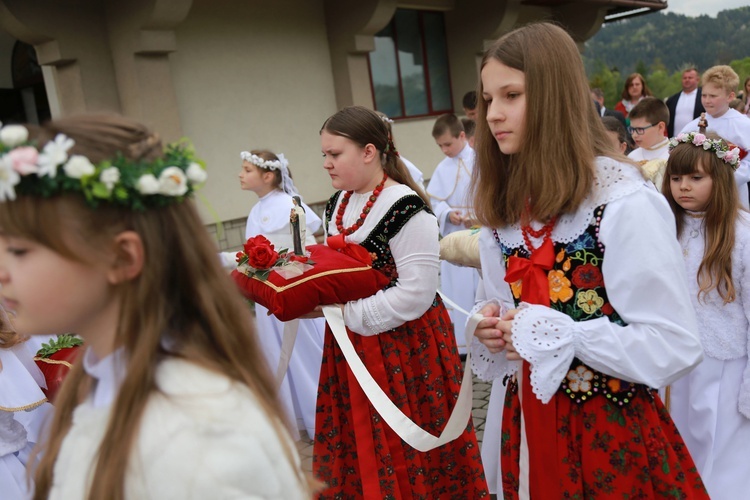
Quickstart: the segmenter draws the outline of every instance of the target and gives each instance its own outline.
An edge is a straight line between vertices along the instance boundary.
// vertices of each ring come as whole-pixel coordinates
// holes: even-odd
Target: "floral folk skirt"
[[[708,495],[687,448],[659,397],[642,385],[627,404],[621,405],[602,395],[578,403],[560,390],[554,395],[550,407],[556,414],[553,421],[557,424],[555,443],[544,447],[545,456],[556,462],[558,484],[551,483],[558,492],[553,496],[575,499],[655,499],[659,498],[680,499],[709,499]],[[506,393],[501,444],[501,459],[505,500],[519,499],[521,405],[516,384],[511,382]],[[546,472],[535,471],[530,466],[529,485],[532,500],[543,500],[534,495],[535,482],[556,480]]]
[[[328,485],[318,496],[322,499],[468,499],[489,498],[480,453],[471,418],[464,433],[455,440],[428,452],[419,452],[401,440],[380,417],[369,402],[351,372],[330,330],[327,325],[317,403],[313,466],[315,477]],[[348,332],[357,352],[374,378],[400,410],[421,427],[434,435],[439,435],[446,424],[458,396],[463,373],[449,316],[440,299],[436,298],[430,309],[420,318],[391,331],[368,337]]]

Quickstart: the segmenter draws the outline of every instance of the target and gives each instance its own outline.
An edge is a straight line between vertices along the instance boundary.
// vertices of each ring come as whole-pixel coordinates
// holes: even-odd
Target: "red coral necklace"
[[[347,228],[344,228],[343,223],[343,217],[353,191],[349,191],[345,192],[339,207],[335,221],[337,229],[341,235],[350,235],[362,226],[374,203],[382,192],[385,183],[388,177],[387,174],[384,174],[382,181],[376,186],[365,205],[359,217],[354,224]]]
[[[521,228],[524,241],[529,252],[529,257],[525,258],[515,255],[509,256],[506,272],[505,281],[511,284],[521,280],[522,284],[521,293],[521,300],[533,304],[550,305],[549,285],[547,271],[553,268],[555,260],[554,246],[552,242],[551,236],[557,217],[553,217],[548,223],[538,230],[531,228],[530,223],[522,224]],[[542,238],[542,242],[539,247],[535,248],[530,240],[532,236],[536,238]],[[530,220],[530,211],[527,203],[526,215]]]
[[[554,217],[546,224],[538,230],[534,230],[530,225],[522,225],[521,229],[525,244],[530,253],[534,253],[537,249],[532,245],[530,237],[539,238],[543,238],[542,245],[551,238],[551,234],[558,217]]]

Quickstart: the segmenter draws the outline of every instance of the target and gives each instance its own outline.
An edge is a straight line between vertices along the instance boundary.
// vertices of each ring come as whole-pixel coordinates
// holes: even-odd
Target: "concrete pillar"
[[[355,2],[348,0],[325,0],[325,9],[326,24],[329,42],[337,105],[339,108],[349,105],[360,105],[373,108],[374,104],[371,91],[368,56],[370,51],[374,50],[374,35],[387,25],[395,13],[397,0],[359,0]]]
[[[169,54],[177,49],[177,44],[173,29],[186,18],[193,0],[130,0],[126,2],[112,2],[104,0],[0,0],[0,26],[16,38],[34,46],[43,71],[53,118],[82,112],[118,112],[142,122],[161,133],[167,143],[182,137],[180,120],[169,62]]]

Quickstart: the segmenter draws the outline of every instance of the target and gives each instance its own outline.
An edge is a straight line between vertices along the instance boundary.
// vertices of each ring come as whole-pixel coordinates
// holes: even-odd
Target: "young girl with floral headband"
[[[747,447],[750,442],[750,366],[747,361],[750,350],[750,215],[740,208],[733,170],[739,165],[739,149],[731,146],[717,136],[692,132],[681,134],[672,139],[663,190],[677,221],[677,236],[682,247],[690,291],[690,299],[698,317],[699,333],[705,356],[697,368],[672,384],[670,394],[672,417],[691,453],[712,500],[745,498],[750,490],[750,463],[747,459]]]
[[[41,128],[21,127],[0,131],[0,167],[3,181],[0,208],[0,294],[5,305],[15,311],[15,325],[19,333],[75,332],[85,341],[86,351],[74,365],[56,398],[56,412],[32,475],[35,483],[34,499],[217,498],[221,497],[308,498],[311,493],[292,442],[280,418],[281,412],[244,302],[215,257],[215,249],[190,198],[195,185],[205,180],[205,172],[184,143],[163,149],[157,136],[131,120],[115,116],[78,116],[49,122]]]
[[[399,158],[385,124],[375,112],[355,105],[341,110],[326,120],[320,132],[324,167],[337,191],[328,202],[325,214],[327,241],[332,248],[358,243],[372,255],[373,267],[387,276],[391,283],[374,295],[342,305],[346,342],[334,340],[331,329],[327,329],[321,371],[313,464],[316,477],[329,485],[320,498],[363,498],[369,500],[389,498],[488,498],[478,445],[471,419],[461,422],[454,440],[428,451],[419,451],[404,441],[374,408],[363,387],[377,384],[408,420],[434,436],[441,435],[456,403],[463,371],[448,313],[437,293],[439,258],[438,226],[426,196],[418,189]],[[342,345],[350,344],[373,378],[355,376],[353,369],[345,360]]]
[[[293,236],[290,232],[290,211],[294,206],[293,198],[299,195],[289,172],[288,162],[283,154],[275,154],[268,150],[258,149],[239,153],[242,164],[239,176],[241,189],[255,193],[259,199],[251,210],[247,220],[245,238],[263,235],[279,250],[286,248],[291,250],[294,246]],[[294,420],[291,430],[293,438],[299,439],[299,430],[306,430],[310,438],[314,437],[316,406],[316,399],[325,326],[325,321],[320,318],[300,320],[298,328],[298,334],[292,351],[286,376],[279,387],[279,398],[287,415]],[[281,357],[284,323],[269,314],[268,309],[255,303],[255,321],[260,334],[258,340],[268,363],[274,373]],[[303,246],[315,244],[314,233],[321,227],[321,220],[306,204],[300,203],[304,210],[306,223],[306,237]],[[235,253],[224,253],[226,267],[236,268]]]
[[[28,478],[26,467],[33,445],[37,440],[38,434],[45,416],[50,408],[40,386],[44,384],[44,378],[40,370],[33,362],[34,353],[24,338],[14,330],[4,309],[0,306],[0,491],[4,500],[24,500],[29,496]]]
[[[673,236],[674,218],[661,195],[646,185],[635,166],[620,160],[591,102],[587,80],[576,43],[561,27],[539,22],[507,33],[488,48],[482,59],[476,161],[473,180],[476,213],[483,226],[480,238],[480,258],[484,279],[477,310],[481,317],[472,348],[472,368],[484,379],[506,378],[508,386],[502,422],[488,422],[484,425],[502,425],[501,453],[504,499],[617,498],[708,498],[688,452],[655,390],[684,375],[701,360],[702,354],[679,248]]]

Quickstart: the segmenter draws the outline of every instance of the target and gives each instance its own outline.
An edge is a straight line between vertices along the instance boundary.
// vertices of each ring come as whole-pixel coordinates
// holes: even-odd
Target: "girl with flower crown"
[[[703,357],[679,249],[672,235],[674,219],[661,195],[646,185],[635,166],[620,160],[591,102],[587,80],[575,41],[561,28],[544,22],[522,27],[503,36],[487,49],[482,59],[476,161],[473,180],[476,213],[481,223],[480,256],[484,279],[477,310],[481,317],[472,346],[472,368],[482,379],[506,379],[507,389],[502,422],[488,422],[484,425],[502,425],[501,454],[504,498],[546,499],[573,498],[708,498],[689,453],[655,390],[689,372]],[[549,57],[550,47],[555,47],[555,57]],[[555,86],[546,84],[554,74]]]
[[[425,194],[417,188],[389,138],[387,127],[375,112],[359,106],[346,107],[326,120],[320,132],[324,167],[337,191],[329,200],[324,217],[328,245],[337,249],[358,243],[372,255],[372,266],[390,278],[390,284],[374,295],[342,305],[345,336],[376,383],[407,418],[432,435],[440,435],[455,405],[463,372],[448,312],[437,294],[439,259],[438,225]],[[327,328],[321,369],[313,465],[316,477],[328,484],[320,498],[482,498],[488,496],[478,446],[470,417],[459,425],[456,439],[423,453],[405,443],[376,410],[363,390],[364,378],[354,378],[353,369],[344,360],[343,349]]]
[[[290,231],[290,211],[294,206],[294,197],[299,195],[289,172],[288,163],[283,154],[275,154],[268,150],[258,149],[239,153],[242,163],[239,176],[241,189],[257,194],[259,200],[251,210],[247,220],[245,235],[246,239],[260,235],[265,236],[277,250],[294,248],[294,236]],[[306,430],[310,438],[314,437],[317,387],[319,377],[325,324],[321,318],[300,319],[295,345],[292,351],[286,376],[279,386],[279,398],[287,415],[293,418],[291,432],[295,440],[299,439],[299,430]],[[270,315],[267,309],[256,302],[255,315],[260,345],[268,363],[274,373],[282,354],[282,342],[285,323]],[[302,247],[315,244],[314,233],[321,227],[321,220],[306,204],[300,203],[305,215],[306,237]],[[223,253],[225,266],[234,268],[236,264],[234,253]]]
[[[312,495],[294,446],[280,417],[281,413],[245,304],[215,257],[215,248],[190,198],[196,184],[205,180],[205,172],[184,143],[162,149],[159,138],[141,125],[118,116],[80,116],[52,121],[7,143],[0,132],[0,164],[5,171],[0,216],[0,296],[16,312],[14,326],[23,335],[62,331],[76,332],[88,346],[70,371],[55,401],[56,411],[32,473],[35,499],[167,499],[237,497],[304,499]]]
[[[750,441],[750,365],[747,360],[750,349],[750,215],[740,208],[733,169],[739,165],[739,149],[731,146],[714,134],[684,133],[672,139],[663,190],[677,221],[677,236],[683,251],[691,302],[697,314],[700,338],[705,356],[697,368],[671,384],[670,396],[672,416],[688,448],[713,500],[745,498],[750,490],[750,463],[747,459],[747,446]]]
[[[0,306],[0,490],[4,500],[20,500],[28,498],[29,492],[26,467],[32,447],[37,440],[44,418],[51,408],[40,387],[45,384],[42,372],[34,363],[34,351],[30,348],[26,338],[21,336],[14,330],[4,309]]]

